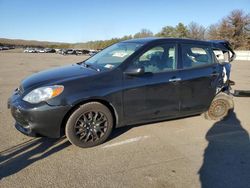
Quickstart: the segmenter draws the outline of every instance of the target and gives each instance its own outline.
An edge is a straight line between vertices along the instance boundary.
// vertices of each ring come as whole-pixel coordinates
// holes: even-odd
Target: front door
[[[164,118],[177,116],[179,113],[179,83],[180,79],[178,70],[176,70],[177,64],[176,59],[177,49],[175,44],[170,44],[168,43],[155,46],[140,55],[130,64],[128,68],[143,68],[145,71],[145,73],[140,75],[134,76],[124,75],[123,84],[125,88],[123,94],[124,114],[124,118],[127,124],[136,123]]]

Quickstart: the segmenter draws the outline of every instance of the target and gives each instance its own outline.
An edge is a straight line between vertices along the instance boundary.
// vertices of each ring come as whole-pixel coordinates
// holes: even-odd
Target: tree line
[[[231,12],[226,16],[220,20],[216,23],[206,27],[198,23],[192,22],[190,24],[186,25],[182,23],[179,23],[175,26],[164,26],[158,33],[154,33],[148,29],[142,29],[137,33],[133,35],[129,35],[118,38],[113,38],[109,40],[103,40],[91,41],[83,43],[64,43],[52,42],[20,40],[12,39],[8,39],[0,38],[0,46],[6,45],[10,46],[23,47],[39,47],[62,48],[68,48],[91,49],[102,49],[112,44],[122,41],[135,38],[154,37],[167,37],[186,38],[206,40],[228,40],[232,45],[234,49],[246,50],[250,50],[250,15],[241,10],[236,9]]]
[[[200,24],[193,22],[187,25],[183,24],[184,23],[179,23],[175,26],[166,26],[161,29],[158,33],[154,33],[148,29],[143,29],[139,32],[133,35],[125,36],[121,38],[113,38],[109,40],[90,41],[85,43],[80,43],[75,46],[84,48],[99,49],[104,48],[112,44],[117,42],[134,38],[138,38],[151,37],[155,36],[158,37],[169,37],[184,38],[213,40],[217,40],[221,39],[224,40],[228,40],[232,45],[234,49],[241,49],[250,50],[250,13],[246,14],[244,11],[236,9],[232,11],[229,15],[223,18],[217,23],[211,25],[207,28]]]

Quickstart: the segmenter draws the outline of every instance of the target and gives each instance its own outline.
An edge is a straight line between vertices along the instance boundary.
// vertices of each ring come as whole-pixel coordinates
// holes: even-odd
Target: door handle
[[[169,79],[169,82],[176,82],[181,81],[181,78],[173,78]]]

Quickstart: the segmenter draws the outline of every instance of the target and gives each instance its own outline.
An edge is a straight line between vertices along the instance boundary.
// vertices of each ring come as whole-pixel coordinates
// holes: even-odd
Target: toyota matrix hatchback
[[[204,114],[206,118],[217,120],[224,118],[233,107],[233,102],[228,90],[228,79],[225,79],[225,65],[233,60],[235,55],[228,42],[224,41],[202,41],[185,39],[163,38],[146,38],[125,41],[112,45],[86,60],[82,62],[37,73],[23,80],[21,84],[14,92],[8,102],[8,106],[11,110],[12,115],[16,121],[15,127],[21,132],[30,136],[43,136],[57,138],[65,134],[71,143],[80,147],[91,147],[102,143],[107,139],[114,128],[127,125],[140,124],[199,114]],[[219,61],[214,51],[216,50],[229,55],[228,61]]]

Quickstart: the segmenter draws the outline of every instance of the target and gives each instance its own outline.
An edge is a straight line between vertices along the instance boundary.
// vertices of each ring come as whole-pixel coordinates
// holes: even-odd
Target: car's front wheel
[[[211,120],[221,120],[225,118],[228,114],[230,110],[233,110],[234,106],[233,100],[231,96],[227,94],[222,92],[223,93],[219,93],[213,100],[207,112],[204,113],[205,118]]]
[[[66,125],[65,130],[66,135],[69,140],[72,144],[83,148],[95,146],[100,144],[104,142],[109,136],[112,130],[113,126],[113,117],[109,109],[104,105],[98,102],[91,102],[82,105],[73,112],[69,118]]]

